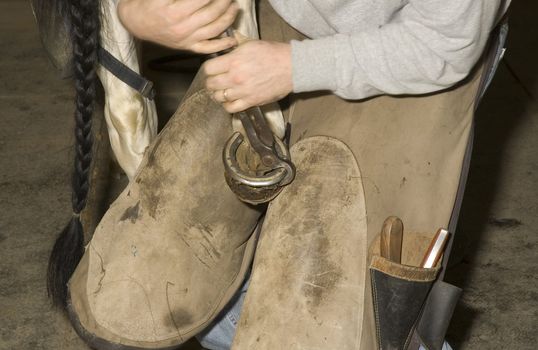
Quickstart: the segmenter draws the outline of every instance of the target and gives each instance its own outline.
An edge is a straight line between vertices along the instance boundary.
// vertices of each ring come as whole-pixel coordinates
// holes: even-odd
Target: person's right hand
[[[217,38],[234,22],[239,9],[237,4],[232,0],[120,0],[118,6],[118,14],[121,21],[128,31],[139,39],[151,41],[172,48],[207,54],[227,49],[237,45],[236,39],[232,37]]]

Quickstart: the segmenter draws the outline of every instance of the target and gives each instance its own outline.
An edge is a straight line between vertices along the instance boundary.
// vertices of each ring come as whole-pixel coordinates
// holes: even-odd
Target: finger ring
[[[228,89],[224,89],[223,92],[223,97],[226,102],[229,102],[227,94],[228,90],[227,92]]]

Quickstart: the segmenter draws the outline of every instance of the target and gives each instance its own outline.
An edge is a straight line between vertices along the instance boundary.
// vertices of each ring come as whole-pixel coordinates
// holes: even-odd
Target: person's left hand
[[[258,106],[279,100],[292,92],[291,44],[256,40],[252,40],[244,43],[231,52],[207,61],[203,66],[203,71],[207,75],[206,88],[213,92],[214,99],[222,104],[229,113],[235,113],[254,106]]]

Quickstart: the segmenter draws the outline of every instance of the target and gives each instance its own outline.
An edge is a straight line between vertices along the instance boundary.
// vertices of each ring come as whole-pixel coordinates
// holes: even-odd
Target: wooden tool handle
[[[389,260],[397,263],[401,263],[401,257],[403,234],[403,224],[402,220],[394,216],[389,216],[384,222],[382,227],[380,243],[380,252],[381,256]]]

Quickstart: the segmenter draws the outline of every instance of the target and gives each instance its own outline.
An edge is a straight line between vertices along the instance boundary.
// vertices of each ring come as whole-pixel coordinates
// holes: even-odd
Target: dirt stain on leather
[[[149,150],[147,162],[145,166],[136,181],[139,185],[140,189],[140,199],[142,206],[152,218],[156,219],[159,208],[165,206],[170,194],[170,189],[173,188],[176,178],[174,174],[173,165],[166,163],[167,158],[160,155],[159,151],[162,146],[161,144],[166,135],[161,135],[156,141],[152,148]]]
[[[131,207],[127,208],[123,214],[120,219],[121,222],[128,220],[132,223],[135,223],[139,217],[140,201],[138,201],[136,205]]]
[[[177,308],[172,310],[170,303],[170,287],[176,287],[174,283],[168,281],[166,285],[166,298],[169,314],[165,317],[164,324],[165,324],[176,329],[180,338],[184,338],[179,330],[181,328],[191,325],[193,322],[193,315],[184,309],[182,308]],[[181,290],[185,295],[189,293],[188,288]]]
[[[313,308],[317,308],[333,291],[335,287],[342,277],[342,272],[340,268],[330,260],[330,242],[321,227],[312,242],[308,250],[308,256],[312,257],[308,264],[308,273],[303,281],[303,285],[301,289],[303,293],[308,299],[308,304]]]
[[[333,261],[334,252],[330,236],[331,228],[327,226],[327,220],[322,218],[320,214],[333,209],[333,207],[342,208],[345,203],[338,205],[329,204],[323,189],[325,178],[322,171],[319,176],[313,177],[312,180],[302,182],[300,187],[291,183],[289,190],[289,199],[294,202],[283,220],[288,220],[296,223],[290,226],[286,233],[294,237],[293,241],[304,251],[297,253],[305,263],[300,269],[302,271],[301,292],[306,299],[308,310],[313,314],[317,314],[317,308],[332,297],[338,284],[342,278],[343,272],[340,266]],[[331,144],[324,147],[322,154],[308,150],[303,146],[299,147],[299,152],[304,154],[299,164],[297,164],[298,172],[297,176],[302,178],[311,175],[307,172],[303,174],[302,168],[309,169],[316,169],[327,164],[330,158],[330,165],[341,152]],[[338,187],[334,189],[336,193],[345,193],[346,189]],[[305,213],[298,218],[298,212]],[[346,196],[336,196],[337,198],[343,197],[345,202]],[[288,271],[293,275],[292,271]]]
[[[177,309],[171,312],[171,316],[174,320],[174,324],[179,328],[186,325],[190,325],[191,324],[194,316],[185,310],[181,309]]]
[[[320,163],[321,156],[319,154],[315,153],[309,153],[307,157],[306,156],[306,161],[312,165]]]
[[[150,150],[148,154],[147,166],[151,168],[154,164],[155,166],[156,158],[156,153],[158,149],[159,149],[163,139],[163,137],[160,137],[156,139],[154,144],[152,148]]]
[[[303,273],[301,291],[307,301],[309,311],[313,313],[326,299],[330,297],[342,277],[342,269],[331,260],[331,243],[323,222],[318,215],[323,204],[319,194],[319,189],[315,185],[307,189],[303,189],[299,195],[303,196],[304,200],[303,205],[307,205],[306,212],[312,213],[306,217],[301,218],[301,222],[291,227],[287,234],[295,236],[294,240],[304,241],[301,245],[305,251],[299,254],[304,258],[306,265],[300,268],[305,272]]]

